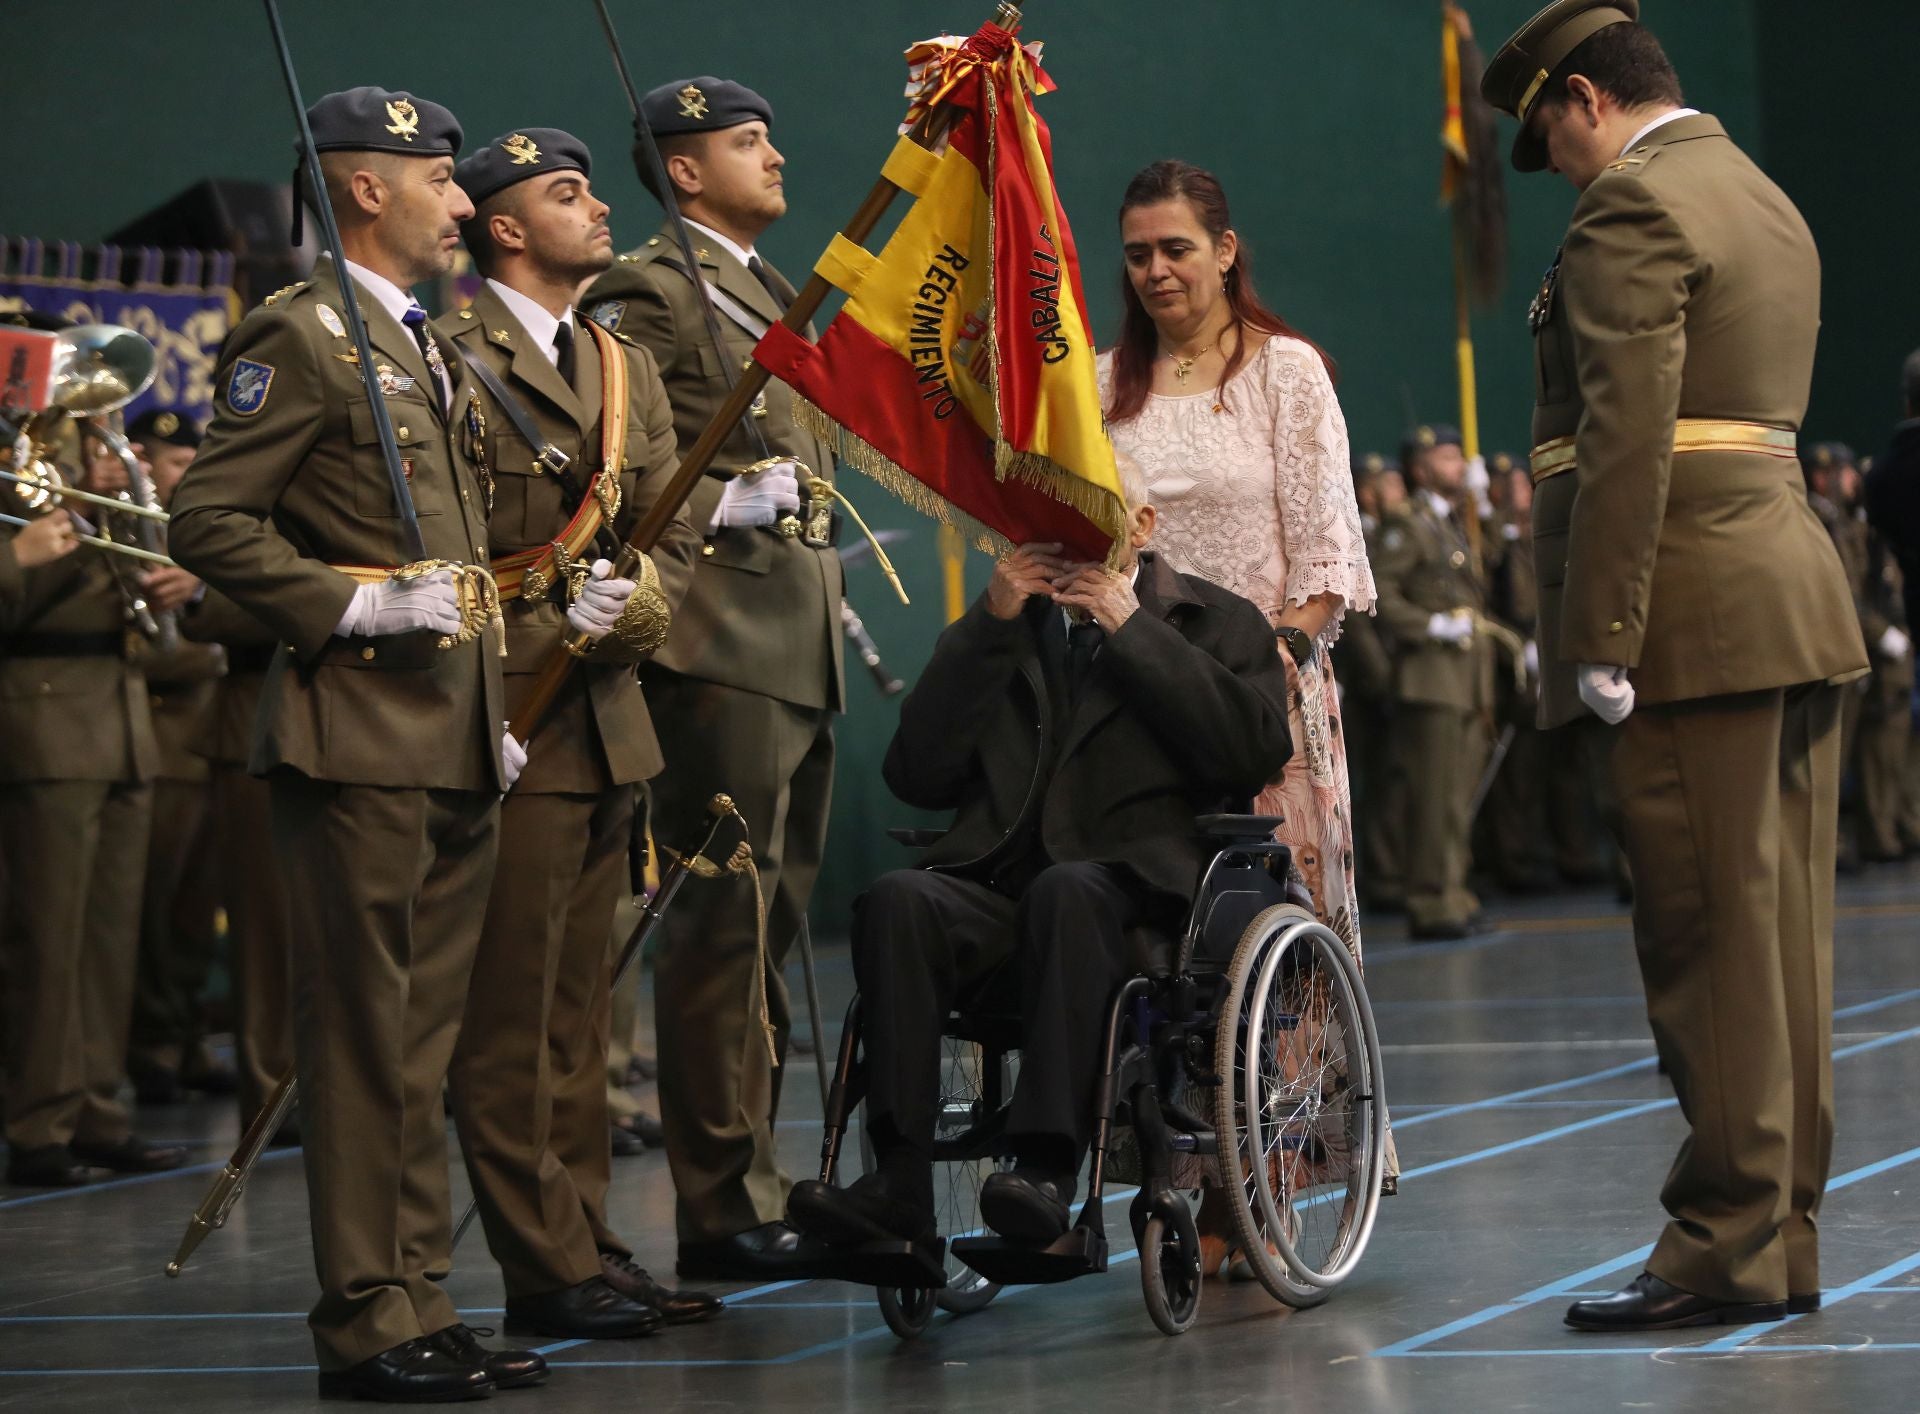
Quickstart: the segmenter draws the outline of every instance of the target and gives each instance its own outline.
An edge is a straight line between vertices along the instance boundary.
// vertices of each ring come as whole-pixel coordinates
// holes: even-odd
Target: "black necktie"
[[[576,369],[575,333],[571,318],[561,320],[557,328],[554,342],[556,350],[556,365],[562,379],[569,387],[573,385]]]
[[[1098,622],[1090,620],[1084,623],[1071,623],[1067,635],[1067,680],[1070,705],[1077,707],[1097,653],[1104,639],[1105,632]]]
[[[747,267],[750,272],[769,294],[783,314],[788,307],[789,301],[771,273],[756,254],[748,258]]]

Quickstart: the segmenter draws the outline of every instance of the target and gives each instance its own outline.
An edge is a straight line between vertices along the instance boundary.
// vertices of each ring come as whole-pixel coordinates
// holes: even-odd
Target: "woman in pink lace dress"
[[[1102,399],[1115,445],[1142,465],[1159,518],[1154,547],[1174,568],[1217,582],[1254,602],[1273,622],[1288,669],[1290,721],[1296,748],[1283,777],[1260,796],[1255,809],[1285,819],[1276,836],[1288,845],[1320,919],[1346,941],[1358,961],[1361,943],[1354,878],[1354,833],[1337,694],[1327,652],[1347,610],[1370,612],[1376,595],[1351,479],[1348,438],[1327,355],[1260,303],[1219,182],[1210,174],[1180,161],[1163,161],[1146,168],[1131,181],[1121,205],[1125,317],[1119,343],[1099,360]],[[1215,1238],[1202,1256],[1212,1273],[1225,1246]]]

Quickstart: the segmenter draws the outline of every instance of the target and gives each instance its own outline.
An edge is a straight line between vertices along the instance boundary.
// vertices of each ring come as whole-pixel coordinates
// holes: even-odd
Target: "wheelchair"
[[[1004,1286],[1061,1282],[1108,1270],[1105,1185],[1134,1184],[1129,1214],[1149,1317],[1169,1337],[1186,1332],[1197,1318],[1203,1280],[1194,1202],[1203,1190],[1218,1190],[1231,1213],[1233,1236],[1258,1282],[1279,1302],[1302,1309],[1323,1303],[1357,1267],[1374,1228],[1384,1173],[1387,1110],[1378,1037],[1363,980],[1344,941],[1315,919],[1297,887],[1288,889],[1290,851],[1273,840],[1274,817],[1214,814],[1196,825],[1217,846],[1179,937],[1143,939],[1146,968],[1116,989],[1107,1010],[1086,1200],[1066,1235],[1044,1248],[1003,1240],[979,1222],[979,1194],[987,1175],[1013,1165],[1005,1131],[1023,1027],[1018,1006],[992,1005],[990,984],[963,1001],[946,1023],[934,1151],[937,1232],[934,1247],[897,1240],[836,1249],[815,1274],[875,1287],[885,1323],[903,1340],[923,1334],[937,1309],[963,1316],[986,1308]],[[850,1124],[867,1091],[859,995],[849,1004],[826,1108],[820,1180],[833,1184]],[[899,843],[925,847],[943,832],[894,830]],[[863,1127],[860,1138],[867,1168],[874,1160]]]

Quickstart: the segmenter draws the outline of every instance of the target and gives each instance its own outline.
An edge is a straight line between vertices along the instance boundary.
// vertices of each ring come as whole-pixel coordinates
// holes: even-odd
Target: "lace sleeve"
[[[1296,341],[1274,338],[1264,350],[1267,388],[1274,414],[1275,491],[1281,519],[1288,569],[1284,600],[1296,605],[1323,593],[1339,594],[1346,608],[1370,612],[1376,597],[1352,481],[1348,437],[1344,417],[1323,361],[1312,349]]]

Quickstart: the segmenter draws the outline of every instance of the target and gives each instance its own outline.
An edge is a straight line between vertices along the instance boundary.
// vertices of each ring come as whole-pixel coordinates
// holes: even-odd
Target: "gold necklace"
[[[1214,350],[1215,345],[1211,343],[1189,356],[1180,356],[1170,351],[1165,352],[1162,356],[1174,361],[1176,379],[1180,384],[1185,385],[1197,361]]]

